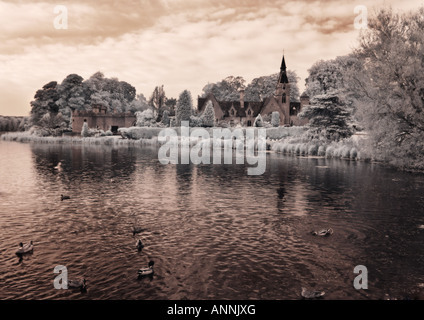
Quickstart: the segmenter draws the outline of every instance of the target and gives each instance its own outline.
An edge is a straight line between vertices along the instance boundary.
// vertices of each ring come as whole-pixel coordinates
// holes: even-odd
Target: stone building
[[[93,105],[91,111],[72,110],[72,131],[75,133],[81,133],[82,127],[85,121],[87,123],[89,128],[94,129],[106,131],[110,130],[111,131],[116,134],[119,128],[126,127],[130,127],[135,125],[136,119],[135,115],[131,112],[119,113],[108,113],[106,107],[99,105]]]
[[[278,81],[276,85],[276,89],[274,94],[258,102],[254,101],[245,101],[244,96],[244,91],[240,91],[240,99],[237,101],[218,101],[212,93],[203,98],[198,97],[198,111],[203,112],[208,101],[213,103],[217,123],[221,120],[228,122],[232,126],[239,124],[246,126],[252,126],[256,118],[260,113],[262,117],[269,115],[276,110],[280,115],[280,125],[291,126],[304,126],[309,121],[306,119],[301,119],[297,116],[304,106],[309,104],[309,97],[304,93],[300,98],[300,102],[290,102],[290,84],[287,75],[287,70],[284,56],[283,55]]]

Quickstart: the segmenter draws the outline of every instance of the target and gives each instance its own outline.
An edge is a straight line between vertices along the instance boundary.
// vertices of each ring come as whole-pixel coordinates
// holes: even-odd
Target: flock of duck
[[[32,240],[30,242],[25,244],[21,242],[19,245],[18,249],[15,253],[19,258],[20,261],[22,261],[24,255],[32,254],[34,250],[34,244]],[[68,288],[75,289],[80,289],[82,293],[87,291],[87,282],[85,278],[80,278],[78,279],[68,280],[67,283]],[[139,279],[148,276],[153,276],[154,272],[154,261],[150,260],[148,266],[144,268],[140,268],[137,273]],[[136,243],[136,248],[140,253],[144,247],[143,243],[139,238]],[[134,237],[137,233],[138,234],[145,230],[138,227],[134,227],[132,232]],[[66,200],[71,198],[68,196],[61,195],[61,201]]]
[[[22,260],[23,255],[33,253],[34,247],[33,241],[26,244],[20,243],[16,255]],[[326,294],[324,291],[320,291],[308,290],[302,287],[301,296],[306,299],[313,299],[322,297]],[[87,291],[87,282],[85,278],[73,280],[68,280],[68,288],[77,288],[83,291]],[[148,266],[144,268],[140,268],[138,271],[138,279],[146,276],[153,276],[154,272],[153,265],[154,267],[154,261],[149,261]],[[315,236],[326,237],[333,235],[333,229],[329,228],[311,232],[311,234]],[[144,247],[144,246],[140,238],[136,243],[136,248],[140,253]],[[132,232],[134,236],[144,231],[145,230],[139,227],[134,227]],[[61,194],[61,201],[72,199],[69,196]],[[61,164],[60,161],[58,165],[55,169],[61,172]]]
[[[26,244],[20,243],[16,254],[21,260],[23,255],[33,253],[34,247],[33,241]],[[306,299],[311,299],[320,298],[324,296],[326,292],[322,291],[308,290],[302,286],[301,296]],[[86,292],[87,288],[87,282],[85,278],[82,278],[74,280],[68,280],[68,288],[74,288],[79,289],[83,292]],[[138,277],[139,279],[146,276],[153,276],[154,272],[154,261],[150,260],[146,268],[140,268],[138,271]],[[312,235],[316,236],[327,237],[333,234],[333,230],[330,228],[311,232]],[[136,248],[140,253],[144,247],[144,246],[140,238],[136,242]],[[144,229],[138,227],[134,227],[132,232],[134,236],[144,231]],[[69,197],[65,198],[62,194],[61,196],[62,200],[69,199]]]

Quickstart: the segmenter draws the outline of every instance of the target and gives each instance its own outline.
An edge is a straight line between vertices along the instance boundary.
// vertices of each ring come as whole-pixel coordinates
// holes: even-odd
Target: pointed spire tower
[[[279,102],[280,103],[284,105],[285,104],[290,103],[290,85],[287,74],[287,68],[286,66],[284,54],[283,53],[282,64],[281,62],[280,72],[278,80],[276,89],[276,93],[275,95]]]
[[[287,70],[285,60],[284,54],[283,57],[280,69],[279,82],[280,83],[286,84],[289,83],[287,75]]]
[[[283,54],[278,81],[276,87],[275,98],[277,101],[284,116],[284,123],[288,125],[290,118],[290,85],[287,74],[287,70],[284,53]]]

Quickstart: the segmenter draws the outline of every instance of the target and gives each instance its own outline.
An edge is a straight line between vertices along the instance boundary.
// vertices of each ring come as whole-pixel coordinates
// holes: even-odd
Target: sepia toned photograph
[[[424,1],[251,0],[134,0],[112,1],[0,0],[0,300],[71,300],[134,301],[161,302],[159,316],[184,316],[188,319],[210,316],[260,316],[266,305],[260,301],[424,300]]]

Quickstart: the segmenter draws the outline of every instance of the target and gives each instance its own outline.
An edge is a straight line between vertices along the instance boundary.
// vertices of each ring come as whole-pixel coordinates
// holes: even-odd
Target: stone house
[[[244,91],[240,91],[240,99],[237,101],[218,101],[212,93],[203,98],[198,97],[198,104],[197,108],[200,113],[204,111],[207,102],[211,101],[213,105],[217,122],[223,120],[227,122],[232,126],[239,124],[246,126],[252,126],[256,118],[260,113],[262,117],[269,115],[276,110],[280,115],[280,125],[285,126],[304,126],[309,121],[306,119],[301,119],[297,116],[304,106],[309,104],[309,97],[304,93],[300,98],[300,102],[290,102],[290,84],[287,75],[287,70],[284,55],[281,64],[279,78],[276,87],[275,93],[259,102],[255,101],[245,101],[244,96]]]
[[[91,111],[87,111],[75,110],[72,111],[72,131],[75,133],[81,133],[84,122],[87,122],[89,128],[94,129],[106,131],[110,130],[111,131],[116,134],[119,128],[126,127],[130,127],[135,125],[136,119],[135,115],[131,112],[119,113],[108,113],[106,107],[99,105],[93,105]]]

